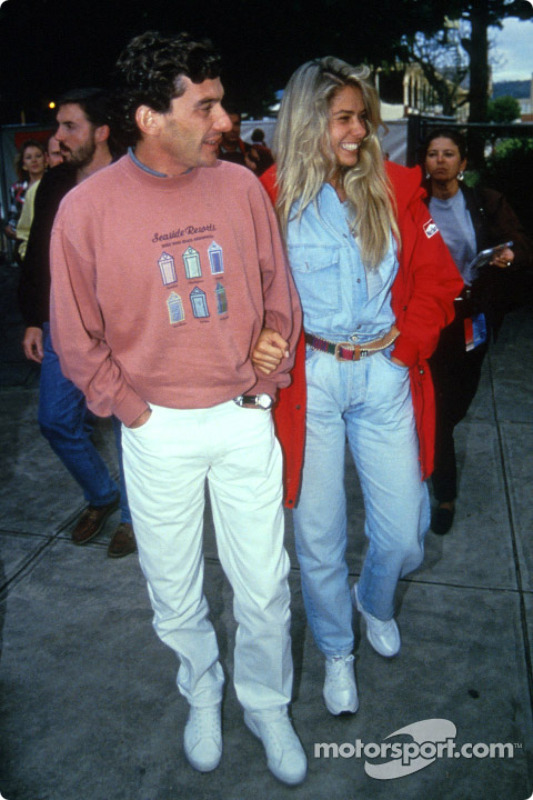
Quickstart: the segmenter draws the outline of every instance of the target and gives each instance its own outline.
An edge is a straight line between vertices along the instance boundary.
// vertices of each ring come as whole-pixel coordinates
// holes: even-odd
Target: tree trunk
[[[469,51],[470,59],[470,86],[469,99],[470,105],[469,122],[486,122],[487,116],[490,72],[488,56],[489,52],[488,37],[489,13],[487,0],[474,0],[471,5],[470,13],[471,29],[471,38]],[[484,138],[474,129],[470,129],[468,135],[469,162],[471,167],[481,168],[484,163]]]
[[[486,122],[489,88],[489,50],[488,37],[489,15],[488,4],[486,0],[475,0],[471,6],[470,18],[471,22],[470,65],[470,109],[469,122]]]

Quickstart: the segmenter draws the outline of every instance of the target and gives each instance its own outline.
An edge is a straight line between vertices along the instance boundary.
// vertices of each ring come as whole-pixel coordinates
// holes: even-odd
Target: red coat
[[[427,360],[437,346],[440,332],[454,317],[453,299],[461,293],[463,281],[423,201],[425,192],[421,185],[421,173],[418,167],[409,169],[391,162],[385,162],[396,200],[396,212],[401,238],[399,271],[392,288],[392,305],[400,335],[396,341],[392,354],[409,367],[414,411],[419,441],[422,479],[428,478],[433,469],[435,426],[435,406],[433,386]],[[284,501],[286,506],[294,507],[298,497],[305,439],[306,386],[305,381],[305,346],[302,334],[298,343],[291,385],[280,392],[280,399],[274,411],[276,429],[284,455]],[[276,195],[276,177],[273,166],[260,179],[274,203]]]

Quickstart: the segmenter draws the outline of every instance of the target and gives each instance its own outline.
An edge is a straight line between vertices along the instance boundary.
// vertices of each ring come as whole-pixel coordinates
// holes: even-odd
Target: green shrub
[[[510,138],[497,142],[493,153],[487,160],[485,166],[480,172],[480,182],[485,185],[496,189],[504,194],[528,231],[533,233],[533,139],[526,139]]]
[[[521,109],[520,104],[516,98],[507,95],[488,102],[487,117],[488,121],[499,123],[513,122],[521,117]]]

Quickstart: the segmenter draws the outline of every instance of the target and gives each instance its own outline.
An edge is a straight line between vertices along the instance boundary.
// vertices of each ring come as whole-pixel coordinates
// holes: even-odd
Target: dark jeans
[[[453,435],[455,426],[464,418],[476,393],[479,383],[482,365],[488,346],[486,342],[469,352],[465,352],[464,323],[462,317],[457,319],[443,330],[436,350],[429,362],[435,388],[436,414],[435,464],[432,479],[433,488],[436,499],[441,503],[455,500],[457,492],[456,456]]]
[[[109,473],[108,469],[91,440],[92,426],[92,416],[87,407],[84,395],[75,385],[62,374],[59,361],[51,342],[49,323],[43,325],[43,339],[44,357],[41,367],[39,409],[38,415],[41,431],[64,465],[79,484],[89,505],[97,507],[109,504],[118,496],[119,489]],[[122,465],[121,430],[120,422],[113,417],[113,423],[120,468],[121,521],[131,523],[131,517],[128,505]]]

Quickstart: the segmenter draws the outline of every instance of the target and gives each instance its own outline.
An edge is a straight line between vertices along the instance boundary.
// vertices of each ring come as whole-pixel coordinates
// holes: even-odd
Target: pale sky
[[[491,56],[493,60],[493,81],[496,82],[510,80],[531,80],[533,71],[533,21],[521,21],[515,18],[508,18],[504,23],[503,30],[490,29],[489,37],[494,46],[491,50]]]

